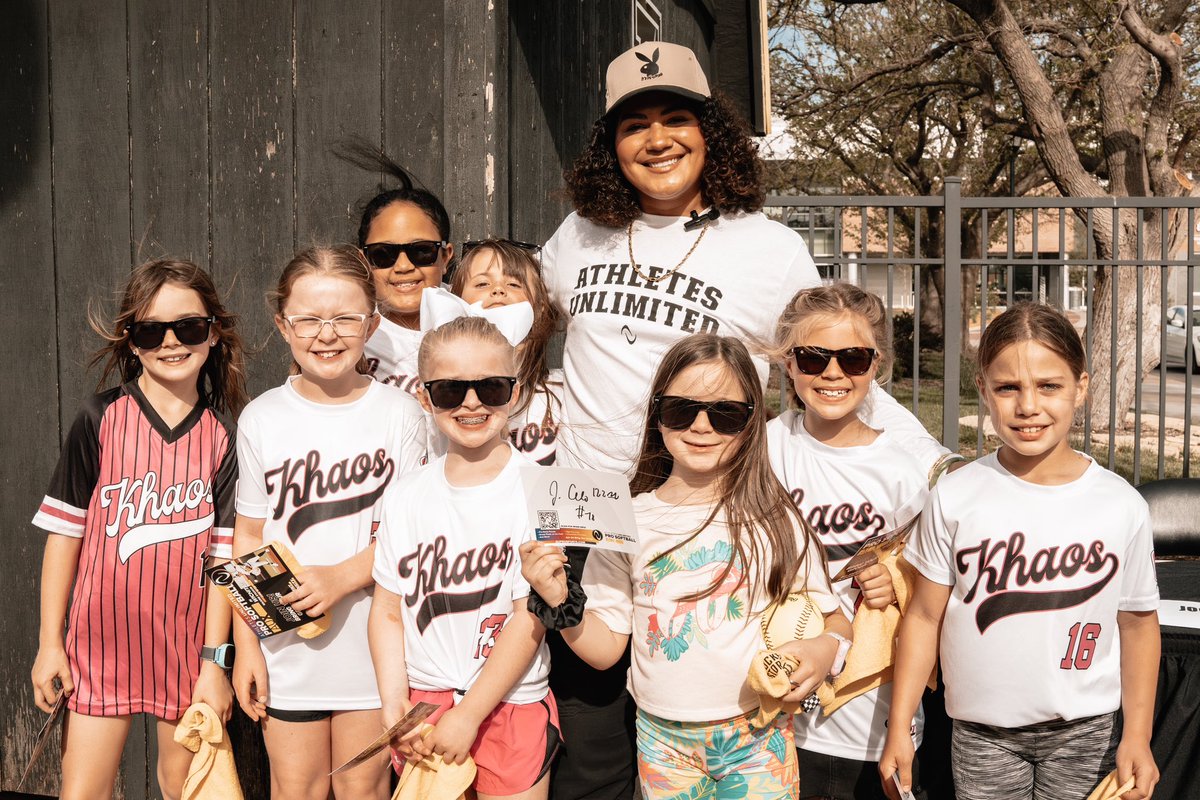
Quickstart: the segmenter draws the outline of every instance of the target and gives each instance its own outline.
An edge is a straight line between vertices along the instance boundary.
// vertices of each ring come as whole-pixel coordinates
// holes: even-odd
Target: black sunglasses
[[[365,256],[373,269],[392,269],[402,251],[407,257],[415,267],[427,267],[436,263],[442,251],[449,243],[444,241],[421,240],[403,244],[384,242],[369,243],[362,248]]]
[[[153,349],[162,345],[167,330],[173,331],[177,340],[182,344],[192,346],[202,344],[209,335],[211,323],[215,321],[215,316],[200,317],[196,316],[168,322],[156,321],[140,321],[131,323],[123,329],[128,333],[132,344],[140,349]]]
[[[442,409],[453,409],[462,405],[469,390],[473,389],[480,403],[486,406],[504,406],[510,401],[516,381],[516,377],[495,376],[472,380],[444,379],[425,382],[424,387],[433,406]]]
[[[798,370],[805,375],[818,375],[824,372],[832,359],[836,358],[841,369],[846,374],[852,376],[861,376],[869,371],[877,355],[877,351],[873,348],[853,347],[834,350],[812,346],[796,346],[790,351]]]
[[[706,412],[710,426],[718,433],[728,435],[740,433],[748,425],[755,406],[751,403],[732,401],[703,402],[683,397],[659,395],[653,398],[658,423],[671,430],[684,430],[690,427],[697,417],[700,411]]]

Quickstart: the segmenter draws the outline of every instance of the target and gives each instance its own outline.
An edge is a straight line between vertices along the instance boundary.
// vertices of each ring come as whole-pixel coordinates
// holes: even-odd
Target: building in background
[[[0,294],[5,300],[0,322],[12,366],[4,387],[0,447],[10,462],[0,486],[6,556],[0,563],[0,582],[10,600],[0,623],[0,682],[9,689],[0,701],[0,791],[15,789],[44,716],[34,706],[27,682],[37,643],[37,583],[44,538],[29,525],[79,403],[96,385],[83,366],[99,342],[86,324],[89,305],[103,309],[133,263],[167,254],[196,261],[210,270],[257,351],[250,368],[255,393],[279,383],[288,366],[273,338],[265,294],[294,250],[310,243],[354,240],[360,204],[376,192],[378,177],[348,166],[333,155],[335,144],[352,135],[380,145],[446,203],[455,241],[494,235],[544,242],[570,209],[562,190],[562,171],[583,148],[602,109],[604,67],[637,40],[673,41],[693,48],[716,86],[729,93],[760,133],[767,128],[764,0],[170,0],[8,0],[0,33],[0,102],[4,108],[0,168]],[[117,795],[134,800],[155,796],[153,727],[140,720],[129,740]],[[249,729],[236,727],[248,797],[266,797],[264,764]],[[57,758],[47,755],[26,790],[49,795],[57,792]]]

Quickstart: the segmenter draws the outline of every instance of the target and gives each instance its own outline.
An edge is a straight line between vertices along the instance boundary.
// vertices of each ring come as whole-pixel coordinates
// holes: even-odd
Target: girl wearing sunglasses
[[[242,341],[208,274],[188,261],[156,260],[134,268],[126,285],[115,322],[110,327],[93,320],[93,328],[108,341],[91,362],[103,364],[100,388],[115,374],[121,384],[86,401],[66,438],[62,454],[34,524],[48,532],[41,584],[41,644],[32,671],[35,702],[46,712],[66,694],[67,722],[62,743],[62,798],[110,797],[133,714],[148,713],[157,718],[158,776],[164,798],[180,798],[193,754],[173,740],[175,724],[192,702],[205,702],[223,719],[229,719],[233,694],[223,668],[230,623],[229,605],[201,580],[206,557],[230,558],[237,465],[232,420],[246,403]]]
[[[380,732],[380,700],[367,642],[374,532],[384,491],[426,458],[425,416],[414,399],[365,375],[364,342],[377,325],[375,285],[359,251],[349,247],[313,248],[298,252],[283,270],[273,297],[276,326],[292,351],[292,375],[280,386],[256,398],[244,411],[238,429],[238,456],[243,469],[238,487],[234,550],[241,555],[275,540],[287,546],[304,568],[298,577],[301,587],[281,598],[302,613],[329,620],[328,631],[308,640],[292,630],[260,641],[247,625],[235,624],[234,686],[243,711],[261,724],[271,769],[272,797],[306,798],[366,798],[388,798],[387,758],[332,776],[329,772],[359,751]]]
[[[376,148],[356,141],[345,146],[337,153],[343,160],[376,174],[381,173],[397,183],[398,187],[379,191],[363,207],[357,234],[357,243],[371,269],[381,313],[379,325],[365,346],[371,376],[378,381],[398,386],[415,397],[419,386],[416,367],[417,353],[421,341],[420,318],[421,294],[425,288],[439,288],[454,255],[454,246],[450,242],[450,218],[441,201],[425,188],[417,186],[407,171]]]
[[[478,798],[507,797],[536,800],[547,798],[550,764],[560,740],[556,707],[547,685],[549,662],[541,624],[525,609],[529,588],[520,573],[514,549],[531,534],[519,470],[536,465],[508,443],[509,417],[521,398],[514,347],[494,325],[482,317],[462,316],[428,332],[420,348],[421,402],[447,441],[447,452],[404,479],[385,499],[374,566],[376,585],[370,616],[370,643],[383,704],[384,725],[394,724],[417,702],[428,701],[442,706],[429,720],[434,728],[426,736],[394,743],[396,758],[417,761],[434,752],[453,764],[472,758],[477,771],[473,786]]]
[[[582,581],[587,611],[571,614],[559,610],[579,603],[578,589],[569,587],[562,550],[533,542],[521,546],[522,571],[546,608],[543,620],[559,627],[570,647],[596,669],[609,668],[632,646],[629,688],[637,703],[637,760],[644,798],[693,797],[795,798],[797,773],[790,716],[781,715],[762,729],[749,726],[760,700],[745,682],[754,654],[762,648],[761,615],[768,603],[805,591],[825,615],[826,631],[848,638],[851,629],[832,594],[818,543],[771,472],[766,456],[766,428],[762,387],[746,347],[737,339],[698,334],[678,342],[665,355],[654,377],[632,489],[641,550],[635,556],[596,550],[588,558]],[[801,701],[831,670],[841,643],[825,635],[787,643],[778,648],[800,662],[790,676],[794,689],[784,701]]]
[[[831,576],[838,572],[866,539],[909,523],[923,509],[928,493],[928,467],[911,454],[909,447],[887,431],[866,424],[875,379],[890,370],[890,348],[883,305],[877,297],[845,282],[800,291],[788,304],[777,325],[774,353],[784,360],[795,410],[789,410],[766,425],[771,466],[824,548]],[[795,726],[801,776],[801,797],[852,800],[883,797],[876,765],[883,752],[892,687],[888,684],[856,697],[827,717],[820,709],[795,715]],[[846,614],[852,618],[859,603],[881,609],[896,600],[888,568],[877,565],[834,587]],[[912,731],[914,747],[921,744],[923,716],[916,714]],[[924,794],[914,782],[914,795]]]

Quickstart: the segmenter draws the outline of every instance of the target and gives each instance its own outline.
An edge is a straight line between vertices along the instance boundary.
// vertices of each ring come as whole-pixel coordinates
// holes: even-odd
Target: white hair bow
[[[427,332],[460,317],[481,317],[493,324],[514,347],[520,344],[529,334],[534,322],[534,314],[531,304],[527,301],[484,309],[481,302],[470,304],[443,288],[426,288],[422,291],[420,314],[421,332]]]

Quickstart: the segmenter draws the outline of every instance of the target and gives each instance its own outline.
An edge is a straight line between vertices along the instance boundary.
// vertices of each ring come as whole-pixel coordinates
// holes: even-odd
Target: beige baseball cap
[[[606,114],[632,96],[649,91],[663,91],[702,101],[711,96],[709,83],[692,50],[684,46],[666,42],[651,41],[642,43],[622,53],[609,64],[606,75]]]

